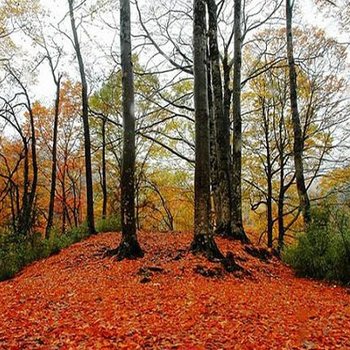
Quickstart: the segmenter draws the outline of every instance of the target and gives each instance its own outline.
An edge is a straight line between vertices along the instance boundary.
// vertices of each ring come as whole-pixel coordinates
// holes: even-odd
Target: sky
[[[91,88],[94,89],[100,82],[96,81],[95,77],[104,77],[105,73],[110,71],[115,64],[109,57],[111,46],[117,52],[119,43],[118,31],[96,19],[80,28],[80,35],[83,43],[82,48],[88,77],[94,77],[94,79],[89,79]],[[302,10],[303,16],[301,23],[305,23],[311,25],[317,25],[325,29],[327,34],[335,37],[342,41],[348,39],[340,32],[331,16],[326,17],[313,6],[312,0],[304,0],[300,2]],[[39,67],[39,71],[35,90],[35,97],[48,103],[53,100],[55,92],[55,87],[52,80],[50,71],[47,64],[42,63]],[[61,39],[57,36],[55,40],[64,46],[64,50],[69,53],[68,57],[62,62],[61,70],[66,70],[71,78],[79,79],[77,63],[73,51],[73,47],[67,38],[61,35]],[[57,23],[64,18],[68,10],[68,3],[64,0],[41,0],[42,4],[46,11],[50,11],[50,21]],[[104,18],[105,22],[112,26],[117,26],[119,18],[117,12],[110,11],[104,14]],[[67,16],[60,24],[60,29],[68,35],[71,35],[70,22]],[[29,52],[33,53],[33,49],[28,39],[21,38],[22,42]],[[52,32],[49,23],[45,29],[47,33]],[[134,21],[137,21],[136,12],[132,7]],[[146,0],[139,0],[140,6],[146,3]],[[86,45],[90,40],[92,39],[92,45]],[[39,59],[35,57],[28,59]]]

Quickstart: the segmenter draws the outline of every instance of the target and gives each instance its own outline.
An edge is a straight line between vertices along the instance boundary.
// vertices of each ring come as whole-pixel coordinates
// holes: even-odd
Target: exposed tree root
[[[244,230],[243,226],[239,225],[235,225],[232,230],[232,234],[229,238],[240,241],[244,244],[249,244],[250,242],[250,241]]]
[[[251,246],[247,246],[244,248],[246,252],[252,256],[257,258],[261,260],[261,261],[268,262],[268,260],[272,258],[272,253],[271,253],[266,249],[262,248],[258,248]]]
[[[222,237],[229,237],[232,233],[232,231],[231,224],[229,223],[226,224],[220,223],[217,227],[215,231],[215,234]]]
[[[236,240],[240,241],[244,244],[248,244],[251,242],[250,241],[245,232],[243,227],[237,225],[233,227],[229,224],[224,225],[222,224],[215,229],[215,234],[223,238],[232,240]]]
[[[194,254],[200,254],[204,256],[210,261],[218,262],[224,259],[224,257],[217,246],[215,241],[213,237],[208,235],[195,235],[193,240],[190,246],[190,251]]]
[[[115,249],[113,249],[106,251],[105,255],[108,256],[114,257],[117,261],[120,261],[126,259],[132,260],[136,259],[141,258],[145,255],[144,254],[136,238],[137,237],[128,237],[127,239],[123,238],[119,246]]]

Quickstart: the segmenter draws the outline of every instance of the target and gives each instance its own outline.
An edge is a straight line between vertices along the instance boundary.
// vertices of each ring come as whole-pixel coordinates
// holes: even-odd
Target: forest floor
[[[0,349],[189,349],[350,349],[350,290],[342,287],[295,277],[290,269],[282,264],[274,257],[254,257],[239,243],[216,239],[223,252],[232,251],[243,270],[233,273],[224,272],[219,265],[185,253],[192,236],[188,233],[150,233],[142,232],[139,239],[147,255],[141,260],[118,262],[102,255],[105,248],[116,248],[121,235],[114,233],[100,234],[68,248],[56,255],[28,266],[14,279],[0,283]]]

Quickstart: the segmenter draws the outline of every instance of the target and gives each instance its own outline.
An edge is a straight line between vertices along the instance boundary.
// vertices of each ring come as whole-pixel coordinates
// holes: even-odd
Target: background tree
[[[232,185],[232,207],[233,233],[235,238],[248,243],[248,239],[244,231],[242,217],[242,191],[241,187],[242,171],[242,131],[241,108],[241,77],[242,55],[242,44],[241,21],[242,5],[240,0],[236,0],[234,6],[234,53],[233,76],[232,101],[233,107],[233,141],[232,162],[233,166]]]
[[[69,6],[69,12],[73,37],[74,48],[77,56],[82,87],[82,115],[84,131],[84,140],[85,162],[86,181],[87,203],[87,221],[88,225],[89,233],[92,234],[96,233],[94,219],[94,209],[93,186],[92,173],[91,150],[90,132],[89,123],[88,91],[88,87],[86,77],[84,64],[81,52],[79,40],[74,15],[74,0],[68,0]]]
[[[293,125],[294,137],[293,152],[296,177],[296,181],[300,203],[300,210],[302,211],[306,226],[311,222],[311,214],[310,201],[305,183],[304,172],[303,158],[304,144],[300,119],[298,107],[297,80],[297,76],[294,57],[292,25],[293,6],[290,0],[286,0],[286,24],[287,46],[287,54],[289,70],[290,88],[290,95],[292,119]]]
[[[278,237],[280,250],[283,246],[285,233],[289,235],[294,231],[301,229],[299,217],[299,203],[295,181],[295,171],[293,159],[293,125],[290,112],[289,79],[286,61],[281,62],[250,81],[242,104],[250,111],[244,117],[246,140],[244,144],[244,180],[247,185],[252,208],[256,214],[251,214],[254,221],[262,223],[259,229],[262,235],[267,232],[269,246]],[[346,102],[346,85],[343,79],[335,79],[344,68],[345,48],[340,46],[323,32],[312,27],[295,30],[296,41],[295,54],[297,62],[300,115],[304,145],[305,173],[306,185],[310,192],[310,200],[317,204],[320,196],[315,189],[320,177],[324,176],[328,168],[342,164],[346,158],[332,155],[335,148],[339,147],[334,138],[338,125],[344,123],[347,111]],[[260,44],[249,45],[247,52],[251,55],[250,59],[254,60],[265,66],[271,58],[271,53],[283,52],[285,45],[285,33],[280,30],[274,30],[274,34],[263,32],[257,34]],[[341,132],[343,141],[347,139],[346,132]]]
[[[217,165],[218,198],[217,199],[220,209],[216,209],[216,231],[220,236],[233,237],[232,224],[232,211],[231,176],[231,169],[230,134],[230,122],[228,113],[224,113],[223,92],[221,66],[218,42],[218,29],[217,6],[215,0],[208,0],[207,3],[209,23],[208,33],[209,39],[209,55],[212,81],[213,91],[212,95],[213,99],[213,105],[214,125],[210,128],[214,138],[214,147],[216,147],[217,156],[214,152],[211,152]]]

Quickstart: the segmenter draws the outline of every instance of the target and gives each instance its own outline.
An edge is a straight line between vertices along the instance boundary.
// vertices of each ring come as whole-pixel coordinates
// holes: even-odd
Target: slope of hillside
[[[225,273],[218,264],[210,263],[199,257],[194,257],[185,253],[192,236],[188,233],[148,233],[142,232],[139,237],[146,254],[142,260],[117,262],[103,255],[103,251],[118,244],[121,235],[115,233],[103,234],[92,237],[65,250],[54,256],[33,264],[12,280],[0,283],[0,349],[303,349],[350,349],[350,293],[347,289],[318,282],[294,277],[292,272],[276,259],[264,256],[254,257],[256,250],[247,252],[240,244],[218,239],[219,246],[225,252],[232,251],[243,270],[232,273]]]

